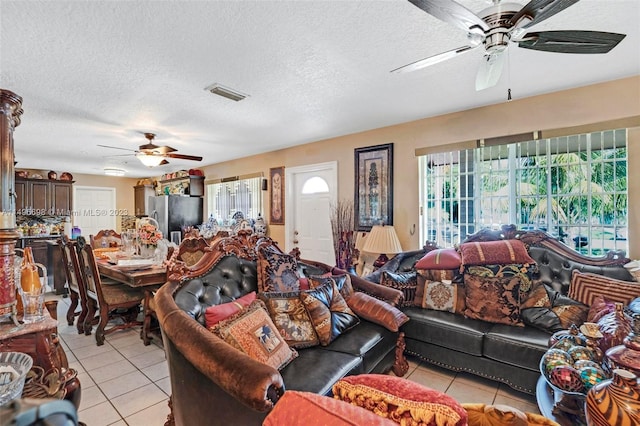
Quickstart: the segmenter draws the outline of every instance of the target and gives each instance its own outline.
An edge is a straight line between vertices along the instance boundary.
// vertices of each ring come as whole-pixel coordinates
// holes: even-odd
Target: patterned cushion
[[[467,425],[467,413],[455,399],[443,393],[408,380],[390,375],[370,374],[364,374],[353,376],[348,376],[338,381],[333,387],[333,397],[367,409],[381,416],[392,420],[400,425],[437,425],[458,426]]]
[[[327,274],[319,276],[309,276],[309,288],[313,289],[325,284],[333,279],[340,293],[345,300],[349,298],[355,291],[352,286],[351,279],[349,274],[333,275],[331,273],[327,273]]]
[[[460,255],[455,248],[446,248],[444,249],[438,249],[430,251],[415,264],[415,269],[427,269],[448,270],[459,269],[462,260]]]
[[[475,265],[465,267],[465,273],[487,277],[507,277],[518,276],[520,279],[520,286],[521,298],[525,299],[527,294],[532,288],[536,277],[538,273],[538,269],[537,264],[489,264],[485,265]]]
[[[462,282],[462,275],[459,269],[446,269],[448,270],[440,269],[428,269],[426,270],[417,270],[418,275],[421,275],[430,281],[445,281]]]
[[[520,309],[522,310],[530,308],[551,308],[552,306],[548,294],[544,285],[542,282],[538,281],[533,284],[533,288],[527,293],[525,298],[521,302]]]
[[[248,308],[213,326],[210,330],[215,333],[232,346],[248,355],[255,360],[277,369],[281,369],[298,356],[297,352],[288,346],[275,327],[266,310],[264,303],[256,299]]]
[[[499,323],[518,326],[524,326],[520,314],[520,294],[519,290],[520,282],[520,278],[516,276],[512,277],[480,277],[475,275],[465,274],[464,278],[466,297],[466,308],[463,314],[468,317],[494,323]]]
[[[348,306],[345,300],[340,294],[335,282],[331,281],[317,288],[300,292],[300,297],[311,319],[321,345],[326,346],[343,332],[353,327],[359,323],[359,319]]]
[[[566,329],[570,328],[574,324],[578,326],[585,322],[588,314],[588,307],[584,305],[580,304],[567,304],[563,305],[553,306],[552,311],[558,316],[562,328]]]
[[[535,260],[530,257],[524,244],[519,240],[511,239],[513,240],[507,240],[483,242],[476,242],[464,243],[459,246],[462,260],[462,265],[466,266],[475,265],[502,264],[536,264]]]
[[[205,323],[208,329],[210,328],[219,322],[242,310],[251,304],[256,298],[256,292],[251,292],[231,302],[210,306],[205,311]]]
[[[618,280],[591,273],[583,273],[575,269],[573,272],[568,294],[571,298],[589,306],[594,302],[596,296],[600,295],[605,297],[610,301],[623,303],[627,305],[635,298],[640,296],[640,283],[627,281]]]
[[[587,318],[587,322],[598,322],[599,319],[608,314],[615,311],[615,303],[605,298],[604,296],[599,295],[595,297],[593,302],[590,306]]]
[[[347,301],[348,305],[357,316],[383,326],[389,330],[394,332],[398,331],[400,326],[409,321],[409,317],[401,311],[387,303],[361,292],[355,292]]]
[[[307,392],[287,390],[264,420],[262,426],[324,426],[328,425],[335,426],[350,426],[359,425],[382,426],[386,425],[391,426],[397,425],[393,421],[386,419],[361,408],[333,398]]]
[[[589,308],[582,304],[539,282],[537,282],[527,296],[521,303],[521,316],[524,323],[548,332],[552,333],[556,331],[569,328],[573,324],[580,325],[586,320],[586,316]],[[543,288],[546,294],[546,298],[542,292]]]
[[[428,309],[452,312],[455,313],[463,313],[466,307],[465,294],[464,286],[448,282],[430,281],[425,282],[421,307]]]
[[[559,426],[558,423],[543,416],[535,413],[523,412],[513,407],[502,405],[487,405],[480,403],[463,403],[462,406],[467,412],[469,417],[469,426],[516,426],[520,425],[525,426]]]
[[[285,293],[273,292],[259,294],[260,299],[264,302],[276,327],[289,346],[296,348],[304,348],[318,345],[319,341],[313,325],[304,305],[300,299],[299,292],[291,292]]]
[[[402,291],[404,299],[400,307],[413,306],[417,285],[417,276],[416,272],[395,273],[387,271],[383,271],[381,275],[380,284],[392,288]]]
[[[294,256],[282,253],[266,248],[259,249],[257,264],[258,286],[259,292],[269,292],[273,291],[284,292],[296,291],[299,290],[299,285],[298,264]]]

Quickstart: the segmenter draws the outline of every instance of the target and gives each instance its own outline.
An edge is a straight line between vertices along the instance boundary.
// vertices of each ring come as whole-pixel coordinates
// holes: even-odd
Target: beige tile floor
[[[71,368],[77,369],[82,389],[79,419],[88,426],[138,426],[163,425],[169,410],[167,403],[171,391],[168,368],[162,348],[154,343],[145,347],[139,337],[139,329],[124,330],[108,335],[103,346],[97,347],[94,336],[79,335],[75,326],[67,326],[65,318],[70,299],[60,297],[58,305],[59,334]],[[517,392],[504,385],[464,373],[456,373],[410,359],[406,378],[434,389],[445,392],[460,402],[474,402],[490,404],[505,404],[530,412],[539,413],[534,396]]]

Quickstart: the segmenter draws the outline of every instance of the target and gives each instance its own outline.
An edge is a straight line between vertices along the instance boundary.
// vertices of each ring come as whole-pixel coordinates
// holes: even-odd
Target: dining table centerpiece
[[[138,235],[140,247],[140,256],[144,258],[149,258],[153,257],[158,246],[159,241],[162,240],[163,236],[162,232],[158,230],[157,222],[153,224],[153,219],[145,218],[140,223],[138,230]]]

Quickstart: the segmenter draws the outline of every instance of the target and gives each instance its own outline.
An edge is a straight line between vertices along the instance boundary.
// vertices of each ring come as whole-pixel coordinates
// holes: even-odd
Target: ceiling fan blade
[[[162,162],[160,162],[159,166],[165,165],[170,163],[165,159],[163,159]]]
[[[401,73],[414,71],[423,68],[430,66],[449,59],[454,57],[460,54],[468,51],[474,49],[474,47],[468,46],[465,46],[445,52],[426,58],[417,61],[392,70],[391,73],[396,72]]]
[[[504,50],[493,53],[484,55],[482,62],[476,75],[476,91],[483,90],[494,86],[499,82],[503,67],[505,54]]]
[[[467,32],[473,32],[473,28],[480,28],[482,32],[490,30],[488,25],[479,17],[468,9],[452,0],[408,0],[413,4],[422,10],[443,21],[453,25]]]
[[[126,151],[135,152],[135,150],[124,148],[112,146],[102,145],[99,144],[96,146],[101,147],[113,149],[126,150]]]
[[[525,28],[539,23],[560,12],[578,2],[580,0],[532,0],[523,7],[508,21],[514,26],[518,24],[522,19],[526,19],[526,23],[519,28]]]
[[[555,31],[533,32],[528,33],[518,42],[518,46],[523,48],[543,51],[564,53],[595,54],[607,53],[626,37],[625,34],[591,31],[568,30],[564,31]]]
[[[172,158],[189,160],[198,161],[202,161],[202,157],[200,156],[195,156],[182,154],[168,153],[163,156],[167,157]]]

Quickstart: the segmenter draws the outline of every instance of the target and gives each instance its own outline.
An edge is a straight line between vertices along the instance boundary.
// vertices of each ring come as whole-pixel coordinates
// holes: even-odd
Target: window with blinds
[[[627,129],[614,130],[484,147],[453,152],[420,156],[421,239],[434,241],[443,246],[450,246],[463,240],[470,234],[482,228],[496,228],[503,224],[515,224],[521,229],[540,229],[548,232],[583,254],[600,255],[612,249],[628,250],[627,229]]]
[[[263,213],[262,192],[261,188],[262,184],[262,177],[259,176],[241,179],[227,180],[207,184],[208,212],[221,224],[226,223],[231,219],[236,212],[242,212],[245,218],[252,219],[256,219],[258,215]]]

